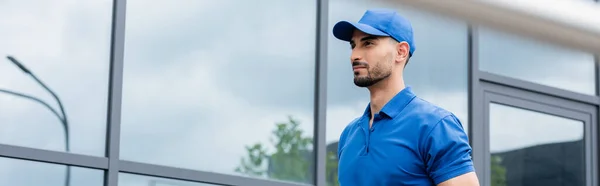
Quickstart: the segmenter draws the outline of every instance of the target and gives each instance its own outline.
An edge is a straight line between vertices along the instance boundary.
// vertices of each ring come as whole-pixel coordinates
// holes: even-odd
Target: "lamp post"
[[[43,105],[56,115],[61,122],[63,126],[65,138],[65,151],[70,153],[69,136],[69,127],[67,117],[64,110],[62,103],[57,95],[26,67],[12,56],[7,56],[8,61],[9,60],[18,67],[25,73],[30,76],[47,91],[52,95],[57,102],[61,112],[62,118],[58,113],[58,112],[45,102],[35,97],[28,95],[8,90],[0,89],[0,92],[20,97],[32,100],[37,102]],[[65,186],[70,186],[70,167],[71,166],[67,165],[65,181]]]

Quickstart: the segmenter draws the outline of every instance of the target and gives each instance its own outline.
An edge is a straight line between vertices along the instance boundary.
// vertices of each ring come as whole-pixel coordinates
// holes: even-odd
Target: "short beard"
[[[368,69],[366,77],[362,77],[356,76],[354,79],[354,84],[359,87],[368,87],[373,85],[391,76],[391,65],[387,68],[382,68],[381,66],[387,64],[381,64],[374,66],[373,69],[366,68]]]

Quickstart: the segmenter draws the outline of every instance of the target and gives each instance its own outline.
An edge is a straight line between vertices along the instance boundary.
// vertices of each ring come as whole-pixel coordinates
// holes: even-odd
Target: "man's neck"
[[[392,98],[405,88],[404,82],[402,78],[389,77],[368,88],[370,92],[370,104],[371,118],[373,118],[374,114],[378,113]]]

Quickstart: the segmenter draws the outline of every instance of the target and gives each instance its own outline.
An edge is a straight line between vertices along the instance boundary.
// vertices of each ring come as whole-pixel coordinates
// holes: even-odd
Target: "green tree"
[[[491,158],[491,184],[493,186],[506,186],[506,168],[501,165],[502,161],[502,158],[496,155],[492,155]]]
[[[307,183],[312,181],[312,170],[309,170],[312,162],[312,155],[313,138],[305,136],[304,131],[299,128],[299,122],[290,116],[287,122],[276,123],[275,128],[272,132],[272,136],[270,140],[273,147],[274,152],[268,154],[268,150],[263,144],[259,143],[245,147],[247,152],[247,156],[240,159],[240,164],[234,171],[251,176],[267,176],[274,179],[301,182]]]
[[[338,165],[338,161],[337,154],[333,152],[327,152],[326,161],[326,172],[327,176],[326,177],[327,185],[330,186],[340,186],[339,182],[338,181],[338,171],[337,173]]]
[[[309,170],[313,154],[312,155],[313,138],[305,136],[304,131],[299,128],[300,122],[290,116],[287,122],[276,123],[270,140],[274,152],[270,153],[265,145],[258,143],[246,146],[247,155],[240,160],[240,164],[235,170],[236,172],[251,176],[266,176],[275,179],[308,183],[312,181],[312,170]],[[328,186],[339,186],[337,168],[338,170],[338,160],[337,155],[333,152],[327,152],[326,157],[326,177]],[[492,186],[506,186],[506,168],[501,165],[502,159],[498,156],[491,157]],[[269,170],[269,163],[270,165],[271,170]]]
[[[246,158],[242,158],[240,164],[235,170],[237,172],[245,174],[251,176],[263,176],[263,175],[266,171],[266,170],[263,165],[266,158],[268,157],[265,149],[262,144],[258,143],[251,146],[247,146],[245,147],[248,153],[248,157]]]

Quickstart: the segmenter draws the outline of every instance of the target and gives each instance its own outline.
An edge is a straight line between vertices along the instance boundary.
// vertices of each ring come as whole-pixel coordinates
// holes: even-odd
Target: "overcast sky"
[[[204,1],[192,0],[158,1],[128,0],[121,130],[121,159],[231,174],[246,151],[244,146],[259,142],[268,143],[276,122],[285,122],[290,115],[299,120],[306,136],[312,136],[313,126],[315,31],[315,1]],[[36,82],[5,59],[3,55],[13,55],[28,67],[61,97],[69,118],[71,130],[71,149],[74,153],[98,156],[104,156],[105,145],[111,15],[112,5],[110,0],[81,1],[69,0],[50,1],[0,1],[0,15],[12,18],[0,20],[0,87],[37,96],[54,106],[56,102]],[[329,14],[329,30],[340,20],[358,20],[368,7],[394,7],[413,22],[417,50],[405,73],[406,81],[419,96],[455,113],[463,123],[467,124],[467,24],[444,16],[416,11],[396,3],[352,1],[331,0]],[[512,43],[490,33],[490,43],[500,43],[484,47],[482,60],[491,61],[489,69],[534,81],[582,92],[594,90],[591,55],[519,41],[519,45]],[[0,93],[0,143],[62,151],[64,146],[63,130],[57,118],[45,108],[34,102]],[[349,59],[350,50],[348,43],[337,40],[329,32],[328,63],[327,143],[335,142],[348,122],[362,114],[368,102],[368,91],[354,86]],[[517,117],[508,109],[496,109],[511,119],[500,122],[502,127],[494,128],[492,146],[501,151],[538,144],[577,139],[582,128],[552,117]],[[58,185],[62,182],[64,166],[0,159],[0,177],[0,185]],[[101,180],[101,172],[77,168],[72,174],[75,180]],[[123,177],[122,184],[132,186],[145,182],[146,177]],[[37,179],[26,179],[34,170],[48,176]],[[525,129],[541,131],[539,135],[514,133]],[[543,132],[552,124],[569,126]],[[532,128],[522,126],[529,123],[549,124]],[[79,185],[97,185],[90,181]],[[541,69],[550,69],[551,74],[544,73]],[[526,140],[514,142],[515,136]],[[550,57],[539,58],[542,53]]]

